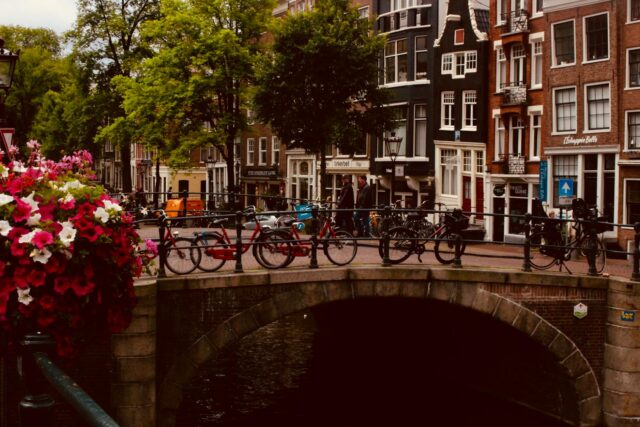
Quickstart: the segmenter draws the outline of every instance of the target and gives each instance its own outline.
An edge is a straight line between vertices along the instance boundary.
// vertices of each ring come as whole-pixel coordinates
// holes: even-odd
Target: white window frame
[[[552,47],[551,56],[552,61],[551,67],[554,68],[559,67],[574,66],[576,63],[577,54],[576,49],[576,27],[574,18],[568,20],[553,22],[551,25],[551,49]],[[558,63],[556,56],[556,45],[555,30],[557,25],[572,21],[573,35],[573,55],[574,57],[572,62],[564,63]]]
[[[609,132],[611,129],[611,86],[610,82],[606,81],[604,82],[597,82],[586,84],[584,86],[584,91],[583,95],[584,103],[584,133],[590,133]],[[590,114],[590,108],[591,106],[588,98],[589,88],[600,86],[605,86],[605,84],[608,88],[608,101],[607,105],[608,109],[608,126],[603,128],[596,128],[592,129],[588,126],[590,126],[590,122],[589,118]]]
[[[511,47],[510,70],[510,80],[511,84],[519,86],[526,84],[526,67],[527,65],[526,50],[523,44],[515,44]],[[516,52],[520,54],[519,56],[516,56]]]
[[[427,40],[427,36],[422,35],[414,37],[414,80],[428,80],[427,69],[424,72],[424,76],[418,77],[418,54],[424,54],[428,60],[428,49],[426,48],[428,39]],[[418,38],[425,38],[425,48],[418,50]],[[428,61],[427,63],[427,68],[428,70]]]
[[[440,130],[455,130],[455,91],[443,91],[441,94],[441,119]]]
[[[636,90],[640,89],[640,83],[636,86],[631,86],[631,80],[630,78],[631,74],[630,59],[630,55],[632,51],[638,51],[640,54],[640,47],[634,47],[626,49],[625,72],[625,90]]]
[[[505,153],[505,144],[506,134],[505,127],[499,112],[501,110],[495,110],[493,115],[494,119],[494,160],[498,161],[502,159]]]
[[[440,159],[441,187],[441,194],[445,195],[454,196],[458,195],[458,171],[460,167],[459,156],[458,150],[454,149],[442,148],[440,151]],[[450,163],[444,160],[452,158],[455,159]],[[447,167],[448,163],[452,166]]]
[[[453,54],[451,53],[444,53],[443,55],[442,53],[441,64],[441,74],[445,75],[448,74],[452,74],[453,66]]]
[[[476,72],[477,70],[477,64],[478,60],[477,51],[467,51],[469,52],[465,52],[465,74],[468,73]]]
[[[627,208],[628,192],[628,183],[631,182],[636,181],[640,181],[640,179],[636,178],[625,178],[623,181],[623,206],[622,204],[623,211],[623,215],[622,219],[623,219],[622,223],[627,223],[628,219],[629,212]]]
[[[272,136],[272,143],[271,152],[272,164],[279,164],[280,162],[280,142],[281,144],[280,138],[276,136]]]
[[[265,137],[260,137],[258,141],[258,150],[259,148],[258,157],[258,164],[261,165],[266,165],[267,163],[267,138]]]
[[[538,38],[530,40],[531,46],[531,72],[530,89],[542,89],[542,76],[544,72],[543,55],[543,38]]]
[[[638,14],[638,18],[634,20],[631,19],[632,3],[634,0],[628,0],[627,3],[627,23],[635,23],[640,22],[640,13]],[[639,2],[638,7],[640,10],[640,0],[636,0],[635,1]]]
[[[575,134],[577,130],[577,86],[565,86],[553,88],[552,93],[552,106],[553,110],[552,117],[553,122],[552,127],[552,134],[556,135],[560,135]],[[557,126],[557,122],[558,116],[557,117],[556,98],[556,93],[561,90],[566,90],[568,89],[573,89],[575,96],[574,104],[575,114],[575,124],[573,129],[560,131]]]
[[[609,26],[610,24],[609,13],[607,12],[601,12],[597,13],[583,17],[582,29],[583,45],[583,63],[591,63],[603,61],[608,61],[611,56],[610,30]],[[593,59],[589,59],[587,55],[588,47],[588,42],[586,29],[586,25],[587,19],[602,15],[606,15],[607,20],[607,24],[605,27],[607,31],[607,53],[606,57],[602,58]]]
[[[364,7],[360,7],[357,9],[360,19],[369,19],[369,6],[362,6]]]
[[[255,163],[255,139],[253,138],[248,138],[247,141],[247,165],[254,165]]]
[[[477,70],[478,55],[476,50],[470,51],[450,52],[442,55],[441,72],[442,75],[450,75],[455,79],[464,78],[466,74],[476,72]]]
[[[409,80],[408,72],[408,68],[403,80],[400,80],[399,61],[399,56],[404,56],[408,67],[408,42],[406,38],[388,41],[386,45],[393,44],[394,46],[394,53],[388,55],[385,46],[384,59],[384,74],[385,84],[404,83]],[[387,70],[387,62],[388,58],[393,58],[394,62],[394,80],[387,80],[388,75]],[[400,41],[404,41],[405,47],[405,51],[401,53],[398,53],[398,42],[402,42]]]
[[[502,19],[503,15],[507,13],[507,0],[497,0],[496,3],[496,26],[498,26],[506,24],[507,20],[506,19]]]
[[[524,138],[525,134],[525,127],[524,122],[520,116],[511,116],[509,123],[509,138],[510,150],[509,154],[513,156],[517,155],[523,157],[525,149],[525,142]],[[516,134],[518,137],[518,146],[516,151],[513,146],[516,139]]]
[[[531,18],[535,18],[542,17],[543,15],[543,0],[532,0],[532,5]]]
[[[496,93],[500,93],[504,91],[504,87],[506,86],[507,82],[507,61],[503,46],[498,46],[496,49]]]
[[[635,151],[640,150],[640,134],[638,140],[635,147],[630,147],[629,142],[629,114],[638,114],[640,117],[640,110],[629,110],[625,111],[624,136],[624,151]]]
[[[529,156],[530,160],[539,160],[541,155],[542,135],[542,113],[539,109],[535,111],[530,111],[530,127],[529,150]]]
[[[477,131],[477,110],[478,100],[477,91],[473,90],[471,91],[463,91],[462,94],[463,105],[462,118],[462,124],[461,131]],[[471,106],[469,114],[467,114],[467,106]]]
[[[418,141],[418,125],[424,126],[425,137],[427,133],[427,104],[414,104],[414,133],[413,131],[414,142],[413,153],[414,157],[427,157],[426,147],[427,143],[426,141]],[[424,115],[418,113],[420,108],[424,108]],[[419,146],[421,142],[425,145]],[[417,153],[422,152],[419,154]]]

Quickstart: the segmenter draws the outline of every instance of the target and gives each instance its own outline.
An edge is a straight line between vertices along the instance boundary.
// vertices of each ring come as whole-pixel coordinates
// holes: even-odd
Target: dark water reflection
[[[394,316],[399,323],[390,322],[388,316],[376,316],[374,312],[362,313],[359,319],[328,315],[327,310],[295,314],[243,338],[237,347],[229,350],[223,357],[204,367],[201,374],[185,391],[177,425],[182,427],[275,425],[282,426],[378,425],[409,426],[535,426],[553,427],[567,425],[485,393],[480,393],[460,376],[452,376],[450,370],[435,354],[433,335],[426,340],[417,339],[416,331],[405,328],[406,319],[401,314]]]

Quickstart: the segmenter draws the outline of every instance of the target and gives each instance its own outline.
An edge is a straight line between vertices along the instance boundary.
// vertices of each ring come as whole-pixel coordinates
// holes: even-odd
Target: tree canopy
[[[384,47],[384,38],[373,34],[370,21],[360,18],[356,10],[350,6],[348,0],[318,1],[315,9],[311,12],[299,13],[284,19],[275,31],[272,54],[264,59],[259,77],[254,100],[258,119],[270,124],[273,130],[291,147],[299,147],[321,155],[321,178],[325,177],[325,155],[327,146],[334,145],[344,152],[350,152],[366,132],[378,134],[390,124],[388,113],[383,107],[387,99],[387,93],[378,87],[378,58]],[[323,181],[321,188],[327,188]]]

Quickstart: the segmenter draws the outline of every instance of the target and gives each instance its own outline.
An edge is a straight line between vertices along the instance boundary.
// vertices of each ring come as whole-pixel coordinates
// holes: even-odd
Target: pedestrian
[[[372,208],[373,204],[371,189],[368,183],[365,175],[360,175],[358,178],[358,189],[356,201],[356,209],[359,209],[356,213],[358,236],[365,237],[369,237],[370,231],[369,210]]]
[[[354,197],[353,188],[351,182],[351,177],[348,175],[343,175],[342,180],[342,187],[337,202],[337,209],[342,210],[336,213],[336,225],[350,232],[353,232],[353,219]]]

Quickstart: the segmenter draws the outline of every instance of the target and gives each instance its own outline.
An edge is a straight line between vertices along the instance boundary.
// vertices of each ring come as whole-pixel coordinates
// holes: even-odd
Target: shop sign
[[[595,134],[590,136],[584,136],[579,138],[575,138],[572,136],[566,136],[564,139],[563,144],[566,145],[578,145],[593,144],[597,144],[598,140],[598,138]]]
[[[541,160],[539,168],[539,192],[538,197],[541,202],[547,202],[547,185],[548,165],[547,160]]]
[[[334,169],[343,169],[364,168],[368,168],[369,164],[368,160],[339,159],[333,159],[327,163],[327,168]]]
[[[493,191],[494,196],[499,197],[500,197],[504,196],[505,192],[505,186],[503,185],[495,185]]]
[[[515,197],[527,197],[528,195],[528,185],[526,184],[510,184],[510,196]]]
[[[251,168],[247,167],[245,171],[246,173],[246,177],[251,178],[262,178],[266,179],[273,178],[278,178],[278,170],[274,169],[258,168]]]

